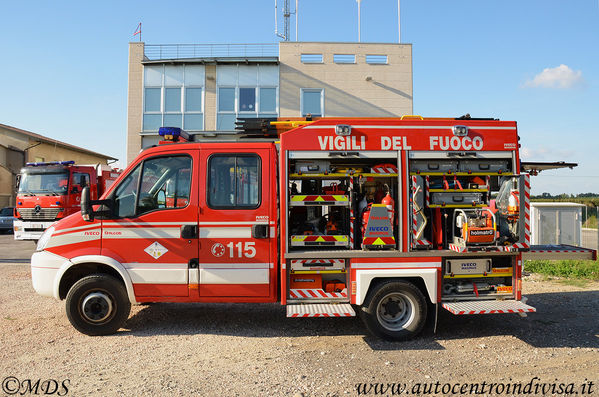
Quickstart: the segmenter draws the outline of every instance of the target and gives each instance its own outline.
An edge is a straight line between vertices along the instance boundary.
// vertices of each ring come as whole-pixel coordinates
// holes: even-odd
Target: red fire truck
[[[19,174],[18,189],[15,208],[14,235],[15,240],[38,240],[43,232],[47,228],[54,222],[67,216],[80,211],[80,197],[82,189],[87,186],[90,188],[91,197],[96,198],[106,191],[110,184],[115,181],[120,172],[105,165],[75,165],[75,161],[58,161],[56,162],[45,162],[27,163]]]
[[[409,118],[324,118],[313,121],[279,121],[256,123],[235,136],[191,137],[178,129],[162,128],[163,144],[142,151],[100,200],[90,200],[88,189],[83,189],[81,214],[73,214],[50,227],[40,239],[31,263],[33,284],[37,293],[66,301],[67,316],[76,329],[90,335],[112,334],[125,324],[132,304],[147,302],[279,302],[286,307],[288,317],[336,317],[361,315],[368,330],[380,337],[399,341],[420,333],[428,317],[436,322],[437,309],[445,309],[455,314],[524,313],[536,311],[522,300],[522,255],[580,258],[594,258],[597,252],[576,247],[530,247],[529,173],[538,171],[519,161],[517,123],[491,119]]]

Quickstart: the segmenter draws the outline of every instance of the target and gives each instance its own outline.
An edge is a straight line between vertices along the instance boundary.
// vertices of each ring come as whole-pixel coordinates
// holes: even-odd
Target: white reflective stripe
[[[152,284],[187,284],[188,276],[187,265],[185,268],[167,269],[151,269],[143,268],[127,269],[133,283]]]
[[[200,264],[200,268],[207,269],[246,269],[250,268],[257,269],[268,269],[274,267],[274,263],[203,263],[205,264]]]
[[[110,228],[103,231],[103,238],[112,239],[150,239],[173,238],[180,238],[181,234],[180,228]]]
[[[240,225],[238,226],[253,225],[267,225],[268,223],[269,222],[261,221],[222,221],[220,222],[199,222],[200,226],[204,225],[208,226],[212,225],[217,226],[233,226]]]
[[[436,126],[432,125],[428,126],[424,125],[396,125],[392,126],[382,125],[351,125],[352,128],[358,128],[381,129],[451,129],[456,125]],[[468,126],[469,129],[480,130],[482,129],[487,130],[516,130],[516,127],[477,126]],[[334,125],[309,125],[302,128],[305,129],[334,129],[337,127]]]
[[[244,227],[202,227],[200,229],[200,238],[251,238],[251,228],[246,226]]]
[[[108,221],[104,221],[103,226],[106,227],[134,226],[148,226],[181,225],[196,225],[196,222],[130,222]]]
[[[87,242],[101,239],[100,238],[100,231],[99,229],[96,231],[85,231],[79,232],[69,233],[62,235],[56,236],[52,236],[48,242],[45,248],[48,248],[66,245],[83,242]]]
[[[185,263],[145,263],[134,262],[130,263],[124,263],[122,264],[125,269],[175,269],[173,270],[187,269],[189,264]]]
[[[351,264],[351,268],[357,269],[380,268],[390,269],[397,268],[412,268],[416,267],[427,268],[441,268],[441,262],[397,262],[395,263],[355,263]]]
[[[91,229],[98,228],[102,227],[100,223],[94,223],[83,226],[69,228],[57,230],[55,230],[55,233],[63,233],[70,232],[78,230]]]
[[[241,270],[237,269],[200,269],[200,284],[269,284],[269,269],[245,269]]]

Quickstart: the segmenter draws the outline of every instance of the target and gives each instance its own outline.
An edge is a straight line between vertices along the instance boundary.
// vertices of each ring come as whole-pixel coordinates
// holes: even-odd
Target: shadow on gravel
[[[162,303],[146,306],[127,321],[125,332],[136,336],[214,334],[244,337],[287,337],[359,335],[374,350],[441,350],[445,348],[437,342],[445,340],[511,335],[534,347],[599,347],[599,322],[596,317],[599,312],[599,291],[582,291],[580,292],[548,293],[527,295],[529,304],[537,308],[537,313],[532,313],[524,318],[512,314],[456,316],[443,309],[439,310],[437,333],[433,334],[431,321],[419,338],[404,342],[388,342],[369,336],[359,318],[307,318],[301,319],[285,318],[285,308],[277,304],[201,304]]]
[[[452,339],[471,338],[504,335],[511,335],[534,347],[542,348],[549,347],[588,347],[599,348],[599,291],[595,290],[588,291],[553,293],[527,294],[528,304],[536,308],[538,312],[529,314],[524,318],[512,314],[456,316],[444,310],[440,310],[436,339]]]

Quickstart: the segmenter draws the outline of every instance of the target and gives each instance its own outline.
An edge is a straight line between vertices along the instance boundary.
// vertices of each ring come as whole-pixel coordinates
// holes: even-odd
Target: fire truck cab
[[[83,190],[81,211],[54,224],[41,237],[31,263],[34,289],[40,294],[66,300],[67,315],[74,327],[85,334],[98,335],[113,333],[125,323],[132,304],[146,302],[279,302],[287,307],[287,317],[335,317],[360,315],[370,332],[383,338],[397,340],[411,337],[421,332],[427,318],[443,307],[454,314],[525,313],[536,310],[522,301],[522,252],[530,251],[529,218],[530,181],[519,161],[516,123],[489,119],[425,119],[417,116],[391,119],[353,118],[266,122],[257,132],[212,138],[190,137],[179,129],[161,128],[165,143],[142,151],[100,200],[91,200],[88,188]],[[595,251],[560,247],[574,257],[594,257]]]
[[[28,163],[21,169],[18,180],[17,202],[15,207],[14,236],[15,240],[38,240],[46,228],[56,221],[76,212],[80,212],[80,198],[83,188],[89,187],[91,196],[95,199],[100,196],[117,177],[118,172],[105,165],[76,165],[74,161],[57,161],[55,162],[42,162]]]

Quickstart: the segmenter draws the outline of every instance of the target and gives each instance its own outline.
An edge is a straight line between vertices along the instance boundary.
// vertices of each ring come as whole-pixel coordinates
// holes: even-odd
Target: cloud
[[[538,146],[533,148],[526,146],[522,146],[520,149],[520,155],[522,160],[535,161],[571,161],[576,158],[577,154],[575,150],[568,149],[543,146]]]
[[[524,85],[526,87],[540,87],[547,88],[568,89],[579,85],[583,83],[582,71],[575,71],[566,65],[562,64],[560,66],[553,68],[546,68],[540,73],[535,76],[532,80],[528,80]]]

